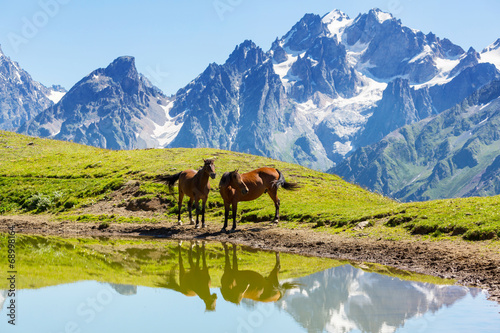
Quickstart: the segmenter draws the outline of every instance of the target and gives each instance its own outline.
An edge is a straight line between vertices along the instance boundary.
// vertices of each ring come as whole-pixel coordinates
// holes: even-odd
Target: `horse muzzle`
[[[249,192],[248,189],[244,188],[241,190],[241,191],[243,195],[245,195]]]
[[[210,173],[210,177],[213,179],[217,178],[216,177],[216,173]]]

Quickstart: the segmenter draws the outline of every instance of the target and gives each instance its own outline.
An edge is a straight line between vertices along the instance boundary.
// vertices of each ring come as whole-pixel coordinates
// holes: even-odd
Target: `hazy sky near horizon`
[[[266,52],[276,37],[281,37],[307,13],[322,15],[338,8],[354,19],[359,13],[366,13],[372,8],[378,8],[391,13],[405,25],[426,33],[432,32],[441,38],[448,38],[466,50],[471,46],[480,51],[500,37],[500,0],[477,0],[473,2],[461,0],[352,0],[348,1],[320,0],[307,1],[299,0],[198,0],[184,1],[126,0],[33,0],[11,1],[0,0],[0,44],[4,53],[30,73],[33,78],[45,85],[59,84],[68,89],[95,69],[106,66],[116,58],[123,55],[135,56],[137,69],[168,95],[173,94],[197,76],[212,62],[223,63],[238,44],[249,38]]]

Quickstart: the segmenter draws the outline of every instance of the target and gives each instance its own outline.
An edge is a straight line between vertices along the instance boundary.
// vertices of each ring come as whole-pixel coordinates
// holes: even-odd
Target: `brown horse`
[[[286,290],[296,287],[298,285],[291,283],[286,283],[280,285],[278,277],[281,266],[280,263],[280,256],[278,252],[275,253],[276,258],[276,262],[274,267],[267,277],[262,276],[261,274],[252,270],[238,270],[238,261],[236,253],[236,247],[233,243],[232,266],[228,246],[224,242],[225,260],[224,272],[221,278],[221,285],[220,290],[225,300],[237,304],[239,304],[243,298],[250,299],[261,302],[275,302],[282,298]]]
[[[286,182],[282,173],[277,169],[266,167],[256,169],[247,173],[239,174],[238,170],[224,173],[219,184],[219,190],[224,202],[225,210],[224,225],[222,230],[226,230],[228,222],[229,212],[230,207],[232,206],[232,213],[233,223],[232,230],[236,230],[236,215],[238,202],[255,200],[263,194],[267,192],[275,204],[275,215],[273,223],[278,223],[279,217],[280,200],[277,195],[278,188],[281,186],[285,189],[292,190],[299,188],[297,183]]]
[[[179,193],[178,206],[178,224],[182,226],[181,214],[182,202],[185,194],[189,197],[188,208],[190,223],[192,226],[194,223],[192,217],[192,206],[194,201],[196,208],[196,228],[199,228],[199,214],[200,212],[199,201],[202,200],[201,214],[202,223],[202,227],[205,227],[205,207],[211,187],[210,188],[209,177],[213,179],[216,177],[214,161],[213,159],[204,160],[204,165],[198,171],[192,170],[186,170],[173,175],[161,176],[159,180],[166,181],[170,188],[173,186],[178,179],[179,183],[178,188]]]
[[[189,270],[185,268],[182,260],[181,247],[182,242],[178,242],[179,269],[179,283],[176,282],[175,275],[175,270],[172,270],[167,283],[161,286],[177,291],[189,297],[197,295],[199,297],[203,300],[207,311],[215,311],[217,295],[215,293],[211,294],[210,291],[211,280],[206,260],[205,245],[203,241],[201,248],[201,252],[198,244],[196,244],[196,264],[193,259],[193,244],[192,242],[188,250],[188,261],[190,266]],[[202,260],[202,266],[200,269],[200,255]]]

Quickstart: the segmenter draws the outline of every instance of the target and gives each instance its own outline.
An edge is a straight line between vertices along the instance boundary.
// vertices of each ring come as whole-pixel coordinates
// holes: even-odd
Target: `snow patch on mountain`
[[[338,10],[335,10],[325,15],[322,19],[323,23],[326,25],[330,33],[329,37],[336,37],[339,42],[341,42],[341,37],[343,32],[346,27],[350,25],[353,21],[348,15]]]
[[[374,12],[377,19],[381,24],[386,21],[389,20],[393,19],[393,18],[392,14],[385,12],[384,12],[379,9],[373,9]]]
[[[273,61],[273,68],[275,73],[278,74],[285,89],[288,93],[293,83],[300,79],[289,72],[291,68],[298,58],[298,54],[290,53],[287,52],[287,60],[280,63],[276,63],[276,61]]]
[[[500,70],[500,37],[497,41],[485,48],[480,55],[480,61],[483,62],[490,63],[496,66],[497,69]]]
[[[419,89],[424,87],[428,87],[436,85],[442,85],[447,83],[452,80],[456,76],[450,76],[451,71],[459,64],[461,59],[448,59],[437,57],[434,60],[435,66],[438,72],[432,79],[423,83],[419,84],[412,85],[415,89]]]
[[[64,92],[52,90],[50,90],[50,92],[47,96],[54,104],[58,103],[61,99],[66,93]]]
[[[60,133],[63,121],[59,119],[55,119],[55,120],[49,123],[44,124],[41,126],[40,127],[45,129],[49,132],[51,137],[53,137]]]
[[[150,136],[154,139],[158,141],[160,147],[164,147],[170,143],[178,134],[183,124],[184,124],[182,120],[185,112],[179,114],[172,118],[169,113],[173,106],[174,101],[170,101],[166,106],[160,105],[160,107],[164,110],[165,114],[165,123],[161,124],[154,122],[153,134]]]
[[[363,111],[370,107],[374,107],[378,101],[382,99],[383,91],[387,86],[387,83],[377,81],[362,74],[361,75],[363,85],[357,87],[357,93],[354,97],[350,98],[345,98],[339,97],[334,100],[331,104],[336,108],[340,108],[350,110],[354,110]]]

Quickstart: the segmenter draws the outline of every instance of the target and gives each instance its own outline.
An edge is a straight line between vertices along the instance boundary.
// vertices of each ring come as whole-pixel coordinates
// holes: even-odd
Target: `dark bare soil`
[[[97,236],[116,237],[138,237],[143,236],[190,240],[201,239],[228,242],[255,247],[255,248],[307,255],[376,263],[392,266],[397,268],[440,277],[454,279],[461,285],[478,287],[488,290],[491,299],[500,302],[500,251],[496,248],[487,247],[489,243],[483,242],[472,243],[458,240],[454,241],[435,241],[411,240],[394,241],[364,237],[349,237],[339,234],[335,235],[300,229],[295,230],[283,228],[266,223],[246,224],[239,225],[235,232],[227,233],[220,231],[220,224],[209,225],[203,229],[197,229],[189,225],[178,226],[172,223],[138,224],[125,223],[121,224],[110,224],[107,228],[99,229],[99,224],[91,223],[63,222],[52,222],[46,217],[24,215],[22,216],[0,216],[0,232],[7,232],[8,226],[14,226],[17,233],[65,236],[93,237]]]

